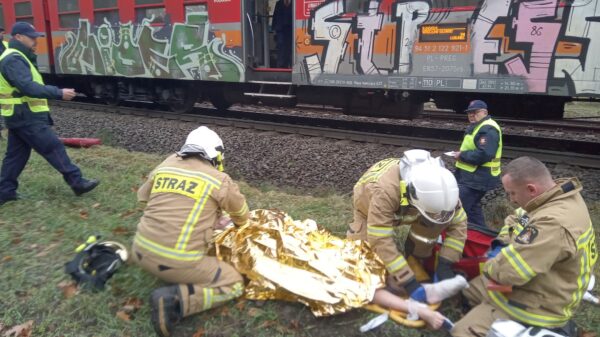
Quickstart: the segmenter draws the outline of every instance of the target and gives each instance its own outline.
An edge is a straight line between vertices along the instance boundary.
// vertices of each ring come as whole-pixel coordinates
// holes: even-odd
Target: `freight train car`
[[[179,111],[188,111],[198,100],[209,100],[222,110],[237,102],[262,102],[266,104],[292,105],[301,102],[341,105],[350,114],[373,114],[413,118],[423,109],[423,103],[433,99],[438,107],[462,110],[469,100],[477,98],[487,100],[494,114],[530,118],[561,117],[564,103],[575,96],[600,98],[600,58],[592,56],[600,53],[600,0],[293,0],[293,35],[289,47],[293,55],[291,69],[274,68],[277,56],[271,22],[275,0],[0,0],[2,25],[8,29],[16,21],[28,21],[47,34],[39,41],[40,69],[54,81],[114,104],[126,100],[156,101]]]

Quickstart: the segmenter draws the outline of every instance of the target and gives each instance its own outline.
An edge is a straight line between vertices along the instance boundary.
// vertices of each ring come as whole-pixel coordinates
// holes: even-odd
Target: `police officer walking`
[[[87,180],[83,178],[80,169],[71,162],[63,145],[51,128],[53,124],[49,111],[47,99],[55,99],[72,100],[76,94],[73,89],[60,89],[54,86],[46,85],[37,69],[35,52],[36,39],[44,34],[36,32],[34,27],[26,22],[16,22],[12,29],[12,38],[9,43],[9,47],[0,57],[0,94],[1,114],[8,130],[7,148],[0,174],[0,205],[13,200],[17,200],[18,178],[25,166],[33,149],[46,159],[52,166],[62,174],[64,179],[77,196],[92,190],[99,184],[99,180]]]
[[[216,307],[243,294],[243,277],[233,266],[207,254],[212,245],[213,229],[221,229],[230,222],[238,226],[246,224],[249,217],[249,211],[245,198],[240,192],[237,186],[223,170],[223,142],[214,131],[202,126],[189,134],[184,145],[179,152],[170,156],[153,170],[138,192],[138,200],[147,203],[143,216],[139,222],[132,249],[132,259],[145,270],[162,280],[174,284],[154,290],[151,296],[152,315],[151,319],[155,330],[161,336],[170,336],[179,319]]]
[[[4,27],[0,27],[0,55],[8,48],[8,44],[5,40],[4,42],[4,34],[5,30]],[[0,117],[0,132],[1,132],[2,131],[3,127],[2,126],[2,121]],[[3,140],[2,134],[0,133],[0,141],[2,138]]]
[[[456,277],[451,265],[461,259],[467,232],[466,215],[459,201],[459,192],[455,178],[449,170],[445,169],[439,158],[431,158],[429,152],[422,150],[408,150],[401,159],[392,158],[381,161],[372,166],[359,180],[354,187],[353,203],[354,209],[354,220],[347,233],[347,239],[368,241],[375,252],[384,263],[388,272],[387,289],[397,295],[403,296],[408,295],[419,302],[432,302],[431,296],[417,280],[407,261],[409,255],[421,260],[430,257],[442,231],[446,230],[446,237],[441,249],[434,278],[440,281]],[[394,239],[394,226],[409,225],[410,229],[403,254],[399,252]]]
[[[502,139],[502,132],[500,126],[488,115],[487,104],[480,100],[475,100],[470,103],[465,111],[468,115],[468,119],[471,124],[466,130],[459,152],[455,152],[456,166],[455,175],[458,183],[460,194],[460,199],[467,215],[469,228],[478,230],[487,233],[496,233],[486,225],[484,215],[481,204],[481,200],[487,191],[492,190],[498,186],[500,182],[499,176],[501,171]]]

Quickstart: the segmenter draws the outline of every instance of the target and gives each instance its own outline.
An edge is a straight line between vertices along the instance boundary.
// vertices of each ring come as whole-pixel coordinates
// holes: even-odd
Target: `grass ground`
[[[82,197],[75,197],[57,173],[38,155],[33,156],[21,178],[20,192],[26,199],[4,205],[0,210],[0,336],[4,336],[9,328],[18,326],[32,320],[32,336],[153,336],[147,300],[151,291],[162,284],[135,266],[123,267],[109,282],[109,287],[101,292],[84,291],[74,294],[72,288],[63,286],[70,279],[63,271],[64,263],[74,256],[73,249],[91,234],[99,234],[106,238],[119,241],[129,246],[142,210],[135,199],[135,191],[149,171],[161,161],[162,157],[106,147],[98,147],[85,150],[68,150],[74,161],[82,167],[86,176],[100,178],[103,182],[96,191]],[[360,334],[357,328],[375,315],[361,310],[338,316],[319,319],[313,317],[309,310],[299,304],[270,301],[263,305],[249,301],[239,300],[228,305],[185,320],[179,325],[176,336],[380,336],[423,336],[423,331],[404,329],[389,321],[375,333]],[[345,231],[345,226],[351,219],[351,196],[320,192],[316,196],[303,195],[267,186],[251,186],[241,182],[241,188],[252,208],[277,208],[285,210],[295,218],[312,218],[341,236]],[[600,331],[600,309],[585,302],[575,318],[585,329]],[[443,311],[454,319],[458,318],[457,303],[451,301],[443,306]],[[590,204],[595,224],[600,224],[600,202]],[[444,336],[438,332],[431,332],[427,336]],[[4,152],[5,142],[0,144],[0,153]]]

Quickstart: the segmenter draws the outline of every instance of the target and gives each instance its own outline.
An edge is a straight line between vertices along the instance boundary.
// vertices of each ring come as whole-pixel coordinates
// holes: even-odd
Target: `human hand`
[[[62,99],[65,100],[72,100],[76,95],[77,94],[74,89],[70,88],[65,88],[63,89],[62,90]]]
[[[431,329],[436,330],[441,329],[447,319],[445,316],[438,312],[430,309],[429,307],[423,306],[418,309],[418,314],[420,319],[424,320]]]
[[[230,218],[226,216],[222,216],[219,220],[215,226],[215,229],[221,230],[227,227],[228,225],[232,224],[232,222]]]
[[[459,151],[455,151],[454,153],[454,157],[455,159],[459,159],[461,152]]]

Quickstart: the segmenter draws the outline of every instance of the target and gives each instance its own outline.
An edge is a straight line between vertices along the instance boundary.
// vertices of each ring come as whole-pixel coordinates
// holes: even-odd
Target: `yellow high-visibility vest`
[[[469,134],[465,135],[462,143],[460,149],[461,152],[466,151],[470,151],[478,149],[475,143],[475,136],[482,126],[488,125],[493,127],[499,132],[499,144],[494,158],[490,161],[482,164],[483,167],[489,167],[492,176],[498,176],[501,172],[501,163],[502,147],[503,145],[501,127],[491,118],[482,122]],[[459,160],[456,161],[455,167],[472,173],[477,169],[477,165],[473,165]]]
[[[13,93],[20,91],[9,83],[0,72],[0,114],[4,117],[11,117],[14,113],[14,105],[19,104],[27,104],[31,111],[35,113],[46,112],[50,110],[46,99],[34,98],[25,96],[19,97],[13,97]],[[16,53],[19,54],[28,62],[32,76],[33,81],[44,86],[45,84],[41,75],[35,66],[31,62],[21,51],[9,47],[0,57],[0,62],[9,55]]]

